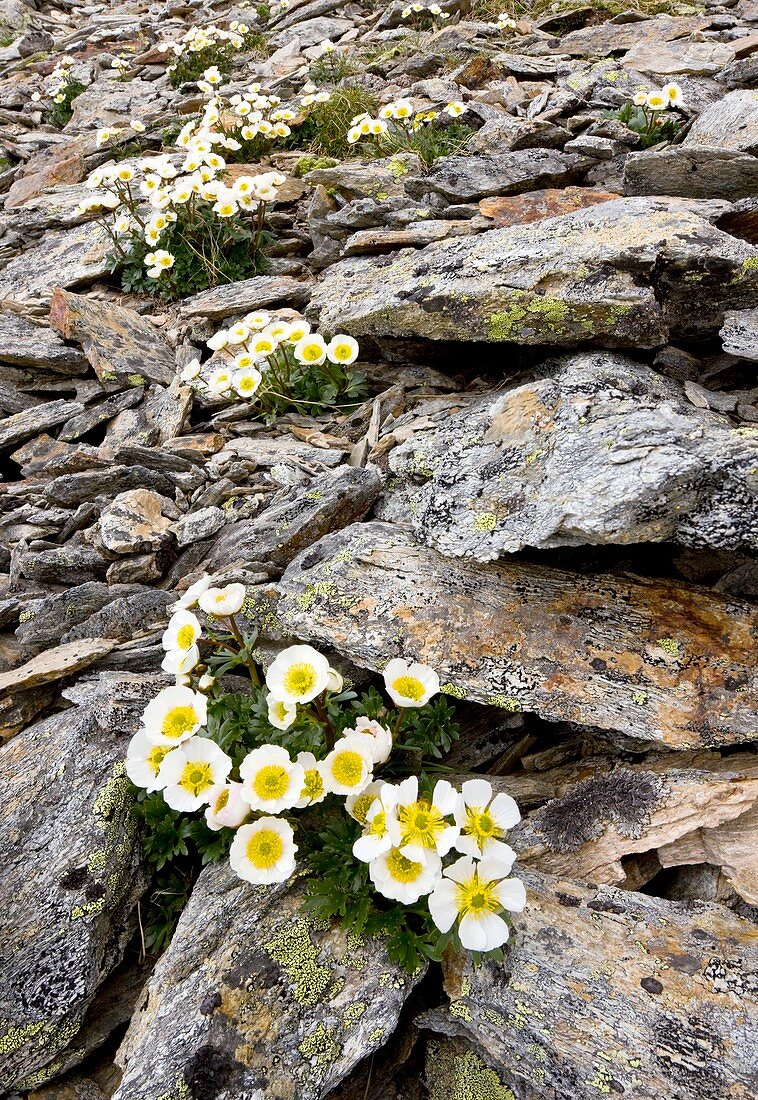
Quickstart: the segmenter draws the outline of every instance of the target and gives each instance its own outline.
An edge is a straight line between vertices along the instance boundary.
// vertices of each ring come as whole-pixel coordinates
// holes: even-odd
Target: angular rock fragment
[[[34,324],[19,314],[9,310],[1,310],[0,315],[0,361],[21,366],[39,367],[65,375],[78,375],[86,372],[87,366],[86,357],[77,349],[68,347],[45,325]]]
[[[728,311],[725,315],[725,320],[721,332],[724,352],[747,360],[758,361],[758,309],[739,311]]]
[[[378,497],[381,482],[376,469],[357,469],[343,467],[333,474],[325,474],[291,501],[268,509],[259,517],[235,522],[224,528],[214,544],[208,567],[216,570],[228,567],[236,561],[244,563],[247,568],[265,567],[279,573],[297,554],[327,533],[349,525],[365,515]]]
[[[719,146],[723,148],[753,154],[758,154],[758,91],[745,89],[731,92],[711,104],[694,121],[683,142],[683,148]]]
[[[697,144],[690,147],[674,146],[660,150],[651,149],[630,153],[626,159],[624,170],[624,190],[626,195],[668,195],[699,199],[719,199],[738,200],[758,195],[758,158],[732,148]]]
[[[754,651],[758,630],[758,611],[748,604],[663,580],[642,580],[606,575],[591,577],[519,561],[484,565],[452,560],[417,545],[406,531],[373,521],[328,536],[293,561],[280,582],[279,620],[295,636],[334,647],[357,663],[377,670],[390,654],[416,658],[433,666],[452,693],[512,710],[530,710],[549,720],[566,720],[615,732],[625,738],[684,748],[748,742],[754,735],[758,688]]]
[[[754,1095],[755,1052],[758,1034],[754,1003],[758,962],[758,938],[753,925],[720,906],[701,902],[678,903],[607,887],[587,887],[569,879],[524,870],[522,874],[527,890],[527,910],[514,918],[515,930],[507,949],[506,964],[486,963],[477,968],[468,960],[445,966],[445,984],[452,1003],[445,1013],[430,1014],[429,1025],[468,1040],[484,1062],[517,1097],[596,1099],[599,1093],[634,1096],[644,1100],[718,1100],[725,1096],[746,1100]]]
[[[430,171],[417,180],[408,181],[405,188],[410,195],[418,197],[431,191],[452,202],[473,202],[489,196],[513,194],[534,189],[577,183],[591,163],[584,158],[554,150],[531,149],[515,152],[507,152],[492,156],[447,157],[439,159]]]
[[[758,248],[711,225],[707,219],[722,212],[721,205],[669,199],[626,198],[523,226],[513,226],[380,259],[346,260],[331,267],[314,290],[310,311],[326,331],[345,330],[356,336],[367,335],[568,346],[590,343],[610,347],[658,347],[671,337],[709,333],[720,326],[725,308],[750,308],[758,302]]]
[[[156,382],[170,384],[175,376],[174,355],[159,335],[155,327],[137,313],[111,302],[103,303],[58,288],[53,294],[50,317],[52,327],[67,340],[74,340],[81,344],[86,355],[101,381],[105,383],[118,382],[133,385],[143,385],[146,379]]]
[[[119,494],[101,513],[98,524],[100,536],[105,547],[114,553],[123,554],[137,553],[156,550],[169,540],[172,519],[176,518],[176,509],[171,501],[150,489],[139,488]]]
[[[0,942],[4,962],[0,983],[0,1045],[4,1053],[0,1081],[3,1091],[33,1076],[37,1083],[56,1072],[60,1055],[77,1032],[89,1004],[103,980],[118,965],[136,922],[135,905],[145,885],[134,823],[128,811],[133,793],[120,762],[146,702],[155,691],[155,681],[147,677],[110,674],[67,690],[67,698],[77,705],[22,732],[0,751],[4,791],[2,836],[4,872],[0,886],[3,914]]]
[[[461,399],[461,406],[434,414],[408,440],[389,453],[391,476],[378,515],[384,519],[411,524],[418,539],[446,554],[490,560],[529,546],[543,548],[583,544],[659,542],[758,550],[758,438],[738,433],[722,416],[692,406],[680,386],[643,365],[617,355],[596,353],[557,360],[540,368],[538,379],[496,395]]]
[[[200,316],[219,321],[227,317],[273,306],[284,305],[297,308],[307,302],[310,294],[309,284],[286,276],[257,276],[201,292],[183,300],[180,306],[180,314],[186,318]]]
[[[70,642],[50,649],[34,657],[26,663],[7,672],[0,673],[0,693],[13,689],[30,689],[39,685],[70,676],[94,663],[98,659],[111,651],[115,643],[99,638],[93,638]]]
[[[276,887],[255,887],[239,879],[226,863],[206,868],[198,879],[170,946],[149,982],[146,1003],[135,1016],[117,1058],[125,1073],[113,1100],[154,1100],[159,1095],[207,1095],[212,1080],[217,1096],[294,1096],[299,1100],[320,1100],[359,1062],[380,1047],[394,1031],[403,1002],[416,981],[389,961],[380,938],[357,942],[335,927],[324,929],[301,915],[302,886],[291,881]]]
[[[103,276],[108,272],[106,257],[111,247],[111,242],[104,228],[91,224],[47,235],[42,243],[26,250],[20,255],[11,259],[0,275],[0,298],[7,301],[24,301],[36,297],[49,302],[55,287],[74,288]]]
[[[57,399],[52,401],[36,405],[30,409],[19,412],[0,421],[0,449],[7,450],[15,447],[43,431],[53,428],[75,416],[84,412],[85,408],[81,403],[64,399]]]

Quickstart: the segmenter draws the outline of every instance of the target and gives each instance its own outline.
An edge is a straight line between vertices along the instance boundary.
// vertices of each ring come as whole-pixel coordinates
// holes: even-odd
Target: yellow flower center
[[[349,345],[343,344],[339,344],[332,348],[332,354],[335,359],[341,362],[346,360],[351,357],[352,350]]]
[[[191,648],[195,640],[195,631],[191,624],[185,624],[178,630],[176,639],[178,647],[183,650],[187,650]]]
[[[392,877],[397,881],[403,883],[410,883],[416,881],[423,871],[423,865],[406,857],[396,848],[393,848],[387,857],[386,862],[389,871]]]
[[[214,782],[210,763],[201,761],[186,763],[179,780],[179,785],[196,797],[211,786]]]
[[[308,362],[314,362],[320,358],[322,354],[321,346],[314,344],[305,347],[302,351],[302,358]]]
[[[313,690],[317,683],[317,674],[313,665],[306,663],[292,664],[284,676],[283,685],[287,693],[293,696],[304,696]]]
[[[496,895],[496,883],[480,883],[475,872],[473,877],[465,883],[456,883],[457,897],[457,907],[461,917],[470,914],[480,917],[484,912],[498,912],[502,907]]]
[[[401,846],[412,844],[432,849],[436,848],[437,839],[447,826],[445,819],[438,809],[423,800],[398,808],[398,817],[401,827]]]
[[[289,786],[289,775],[282,765],[270,765],[262,767],[253,780],[253,790],[261,800],[274,800],[279,799],[285,795]]]
[[[412,676],[404,675],[397,678],[392,685],[393,689],[402,697],[417,700],[421,699],[425,692],[424,686],[420,680]]]
[[[464,834],[473,837],[481,847],[486,840],[496,839],[504,835],[502,830],[498,827],[492,816],[480,807],[470,807],[466,808],[466,820],[463,830]]]
[[[197,724],[197,715],[192,706],[187,705],[183,706],[177,706],[169,710],[164,717],[161,728],[162,735],[173,739],[177,739],[194,729]]]
[[[281,857],[284,851],[284,845],[281,837],[274,829],[260,829],[251,836],[246,848],[247,858],[254,867],[261,870],[269,869],[275,865]]]
[[[352,750],[343,750],[336,755],[332,763],[331,769],[333,777],[340,785],[350,787],[357,786],[364,777],[365,762],[360,753]]]
[[[228,803],[229,799],[229,791],[226,787],[219,795],[215,804],[215,812],[217,813],[224,809]]]
[[[320,773],[317,769],[307,769],[304,774],[304,784],[301,793],[301,799],[306,797],[311,801],[320,798],[324,791],[324,786],[323,779]]]
[[[156,776],[165,756],[171,751],[171,747],[166,745],[157,745],[151,749],[147,757],[147,761]]]
[[[358,796],[353,806],[352,812],[353,816],[360,824],[365,825],[368,811],[375,800],[377,796],[373,793],[366,793]]]
[[[370,835],[381,837],[387,832],[386,816],[386,811],[378,811],[371,820],[368,831]]]
[[[256,379],[252,377],[246,377],[241,379],[239,385],[239,389],[244,392],[255,391],[258,384]]]

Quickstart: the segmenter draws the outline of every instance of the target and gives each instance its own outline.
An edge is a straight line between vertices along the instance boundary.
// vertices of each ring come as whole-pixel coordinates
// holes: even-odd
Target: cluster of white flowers
[[[206,26],[192,27],[179,39],[160,43],[158,47],[159,51],[164,53],[171,51],[177,59],[188,53],[197,53],[223,45],[229,46],[236,50],[242,49],[244,42],[244,34],[249,30],[246,26],[236,23],[228,31],[211,24]],[[170,66],[169,71],[174,67]]]
[[[435,121],[443,113],[451,118],[458,118],[467,111],[466,105],[460,101],[451,101],[441,110],[417,111],[410,99],[400,99],[387,104],[378,111],[378,115],[375,119],[367,113],[360,114],[352,119],[347,135],[348,144],[354,144],[364,138],[375,138],[381,140],[383,136],[395,137],[415,133],[424,126]]]
[[[648,92],[640,91],[633,96],[633,103],[644,110],[656,113],[671,107],[679,108],[684,106],[684,98],[682,90],[678,84],[672,82],[667,84],[659,91],[652,91]]]
[[[443,11],[438,3],[424,4],[416,2],[406,7],[402,10],[401,15],[404,20],[411,19],[416,15],[424,13],[428,13],[436,19],[445,20],[450,18],[449,13]]]
[[[71,70],[75,63],[73,58],[64,54],[56,64],[45,85],[44,93],[55,104],[61,104],[65,102],[68,89],[71,84],[75,82]],[[36,91],[31,94],[31,101],[38,104],[43,98],[43,93]]]
[[[194,138],[199,137],[213,144],[220,144],[223,148],[238,151],[243,143],[261,137],[267,141],[286,138],[291,134],[290,123],[301,115],[304,108],[330,100],[330,93],[316,90],[315,85],[305,84],[296,104],[283,104],[279,96],[262,92],[260,83],[252,83],[248,90],[225,97],[218,95],[214,89],[223,80],[216,66],[206,69],[197,86],[211,97],[205,105],[202,115],[197,123]]]
[[[204,206],[220,219],[234,218],[245,213],[261,218],[267,204],[274,202],[285,177],[275,171],[256,176],[240,175],[229,187],[217,176],[226,169],[226,161],[217,149],[239,148],[239,144],[221,134],[208,130],[191,120],[181,131],[176,143],[184,157],[165,154],[140,159],[135,167],[123,163],[96,169],[88,177],[87,186],[98,193],[76,209],[81,214],[96,210],[114,212],[114,219],[105,225],[117,246],[125,238],[140,238],[151,250],[143,256],[148,276],[155,279],[173,266],[175,257],[164,249],[152,250],[176,222],[182,212]],[[112,128],[98,131],[98,144],[104,144],[120,132]],[[145,124],[133,119],[129,126],[136,132],[142,132]]]
[[[206,343],[214,353],[213,362],[218,364],[204,380],[199,360],[194,359],[181,371],[180,380],[190,383],[199,391],[229,399],[253,399],[263,384],[286,388],[286,381],[295,363],[303,368],[319,367],[327,363],[342,367],[351,366],[359,354],[358,342],[348,335],[337,334],[328,342],[304,320],[285,321],[274,319],[264,310],[249,313],[231,327],[217,331]]]
[[[375,890],[386,898],[410,905],[427,896],[430,915],[440,932],[446,933],[456,924],[462,947],[485,952],[500,947],[509,938],[503,910],[522,911],[526,899],[522,882],[509,877],[516,853],[503,841],[507,831],[521,819],[515,801],[505,794],[495,795],[486,779],[469,780],[457,792],[447,780],[437,781],[430,800],[420,795],[418,779],[413,776],[395,784],[376,779],[375,772],[389,759],[393,746],[393,733],[377,721],[360,715],[319,759],[311,752],[300,752],[294,760],[283,746],[265,743],[248,752],[240,764],[238,780],[230,778],[234,761],[203,731],[208,715],[205,691],[215,682],[205,674],[194,691],[187,673],[197,665],[202,627],[192,609],[195,605],[216,619],[233,617],[245,601],[243,585],[214,588],[205,576],[179,600],[162,641],[166,652],[163,668],[177,676],[177,685],[163,689],[144,709],[141,727],[129,744],[125,771],[134,783],[150,792],[160,791],[168,807],[184,813],[203,809],[210,829],[235,828],[229,863],[240,877],[256,885],[283,882],[294,873],[297,848],[292,824],[278,815],[320,803],[330,794],[344,798],[346,810],[364,829],[352,848],[355,858],[366,863]],[[275,729],[286,730],[297,720],[298,710],[343,691],[343,680],[325,656],[309,645],[293,645],[279,653],[266,672],[268,720]],[[395,657],[384,669],[385,690],[399,708],[422,708],[439,690],[439,677],[429,666]]]
[[[501,12],[498,16],[496,23],[492,25],[498,30],[513,30],[517,29],[517,25],[516,21],[509,17],[506,12]]]

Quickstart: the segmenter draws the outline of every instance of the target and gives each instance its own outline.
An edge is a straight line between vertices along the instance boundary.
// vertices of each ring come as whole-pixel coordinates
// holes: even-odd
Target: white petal
[[[461,835],[455,840],[455,849],[459,852],[476,859],[480,859],[482,855],[481,850],[477,842],[473,837]]]
[[[457,919],[458,911],[455,903],[456,891],[455,885],[451,882],[443,880],[428,897],[428,904],[430,913],[437,928],[444,933],[450,929]]]
[[[490,951],[501,946],[507,941],[509,934],[508,926],[502,918],[492,913],[485,913],[477,919],[469,913],[462,919],[459,928],[459,935],[462,946],[468,950],[477,951]]]
[[[458,801],[460,797],[459,793],[447,780],[439,780],[436,784],[433,793],[432,802],[440,811],[445,816],[453,814]]]
[[[466,805],[482,807],[486,806],[492,798],[492,788],[490,783],[483,779],[473,779],[463,783],[461,790]]]
[[[462,857],[446,868],[444,873],[446,877],[456,882],[467,882],[473,876],[475,867],[473,859],[466,857]]]
[[[526,904],[526,891],[522,881],[515,878],[510,878],[499,883],[496,889],[497,896],[504,908],[512,912],[522,912]]]
[[[504,793],[500,793],[494,798],[488,812],[502,829],[508,829],[514,826],[521,820],[521,816],[519,808],[515,800],[510,796]]]

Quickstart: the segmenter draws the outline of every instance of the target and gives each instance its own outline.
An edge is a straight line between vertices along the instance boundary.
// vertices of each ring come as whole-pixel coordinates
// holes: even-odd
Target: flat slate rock
[[[754,154],[758,153],[758,93],[755,89],[734,90],[706,108],[694,121],[683,142],[683,148],[704,146],[709,147],[715,146]]]
[[[40,404],[7,417],[0,421],[0,449],[9,450],[43,432],[55,427],[84,412],[86,407],[78,402],[61,398]]]
[[[415,198],[431,191],[452,202],[475,202],[489,196],[506,195],[539,188],[552,187],[577,183],[592,162],[582,157],[552,149],[529,149],[513,152],[502,152],[493,156],[441,157],[419,180],[409,180],[406,184],[406,192]]]
[[[682,584],[609,575],[587,576],[520,561],[482,564],[447,558],[416,543],[408,532],[374,520],[325,537],[290,564],[279,584],[278,619],[285,630],[303,639],[331,646],[359,665],[379,670],[389,654],[416,658],[434,667],[451,694],[511,710],[533,711],[550,721],[570,721],[615,732],[622,737],[677,748],[726,745],[749,741],[754,737],[758,682],[754,653],[758,630],[758,610],[750,604]]]
[[[173,353],[151,323],[134,311],[110,302],[100,302],[57,288],[52,297],[50,320],[52,326],[64,339],[76,341],[82,345],[84,352],[100,380],[105,383],[118,382],[139,385],[148,380],[169,385],[175,377],[175,362]]]
[[[205,868],[198,880],[169,947],[148,983],[146,997],[132,1021],[116,1060],[125,1072],[113,1100],[155,1100],[159,1096],[209,1096],[230,1100],[244,1096],[321,1100],[360,1062],[379,1048],[394,1031],[404,1000],[417,981],[388,960],[381,939],[355,939],[336,927],[324,927],[301,914],[303,886],[292,881],[275,887],[257,887],[240,880],[225,862]]]
[[[758,309],[739,311],[730,311],[726,313],[724,324],[721,331],[724,352],[749,360],[758,361]]]
[[[0,1047],[3,1051],[0,1089],[22,1088],[27,1077],[39,1084],[58,1070],[61,1053],[76,1034],[97,988],[119,964],[136,925],[136,903],[146,885],[136,834],[136,822],[129,813],[133,789],[120,763],[146,703],[156,690],[155,678],[105,673],[100,679],[69,688],[65,696],[76,705],[23,731],[0,750],[0,766],[5,794],[2,810],[3,875],[0,884],[2,973],[0,977]]]
[[[79,375],[86,372],[88,363],[85,356],[77,349],[68,346],[45,325],[34,324],[21,315],[11,310],[0,310],[0,362],[21,366],[38,367],[65,375]]]
[[[700,144],[689,146],[673,146],[662,149],[652,149],[629,153],[624,164],[624,192],[628,195],[667,195],[698,199],[726,199],[732,201],[750,198],[758,194],[758,157],[732,148],[714,147]]]
[[[672,338],[709,333],[722,322],[724,309],[758,306],[758,247],[716,228],[709,221],[725,211],[724,204],[667,199],[625,198],[526,225],[497,229],[472,237],[450,240],[383,258],[345,260],[328,269],[314,291],[309,313],[325,331],[346,331],[355,336],[416,337],[437,340],[479,341],[562,346],[590,344],[611,347],[655,348]]]
[[[112,650],[115,643],[101,638],[88,638],[67,643],[47,650],[35,656],[21,666],[0,674],[0,693],[12,689],[28,689],[69,676],[87,667]]]
[[[0,273],[0,299],[24,302],[32,298],[50,299],[55,287],[74,288],[102,277],[109,272],[105,259],[112,246],[105,229],[94,223],[46,235],[43,242],[14,257]]]
[[[181,317],[205,317],[212,320],[221,320],[226,317],[280,305],[284,305],[297,308],[309,300],[310,284],[285,276],[267,276],[263,275],[203,291],[183,300],[179,306]]]
[[[527,889],[527,909],[514,918],[515,932],[506,950],[506,963],[474,966],[470,960],[443,965],[450,1008],[428,1014],[427,1026],[467,1039],[509,1091],[494,1091],[489,1095],[594,1100],[600,1095],[627,1096],[640,1100],[750,1100],[755,1096],[758,1019],[754,1010],[758,967],[758,934],[753,924],[721,906],[704,902],[675,902],[609,887],[590,886],[529,870],[520,872]]]
[[[390,476],[378,514],[383,519],[411,525],[416,538],[445,554],[489,561],[531,546],[539,549],[589,544],[663,542],[758,551],[758,436],[738,433],[722,416],[693,406],[680,386],[646,366],[612,353],[586,353],[542,365],[535,380],[485,398],[462,395],[460,407],[439,411],[404,443],[389,452]]]

